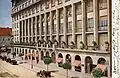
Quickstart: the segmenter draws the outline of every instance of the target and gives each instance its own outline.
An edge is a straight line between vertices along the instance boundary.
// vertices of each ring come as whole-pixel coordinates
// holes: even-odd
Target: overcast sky
[[[12,27],[11,20],[11,0],[0,0],[0,27]]]

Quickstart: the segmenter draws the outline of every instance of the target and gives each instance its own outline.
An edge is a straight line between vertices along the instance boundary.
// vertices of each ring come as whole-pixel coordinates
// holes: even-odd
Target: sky
[[[0,0],[0,27],[12,27],[11,14],[11,0]]]

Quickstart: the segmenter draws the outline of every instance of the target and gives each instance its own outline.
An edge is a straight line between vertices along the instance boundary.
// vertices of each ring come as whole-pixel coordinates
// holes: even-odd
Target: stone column
[[[45,18],[45,31],[47,28],[47,14],[46,13],[44,14]],[[47,32],[46,30],[44,36],[45,34],[45,38],[43,39],[47,40]]]
[[[59,10],[57,8],[56,13],[56,19],[57,23],[56,26],[56,31],[57,35],[56,36],[56,40],[59,41],[59,29],[60,23],[59,14]]]
[[[87,21],[86,23],[87,17],[86,6],[86,2],[83,0],[82,1],[82,40],[85,45],[86,45],[86,34],[85,31],[86,33]]]
[[[21,21],[22,23],[21,27],[22,25],[22,40],[21,40],[23,43],[23,32],[24,34],[23,27],[24,27],[23,24],[23,20]]]
[[[37,42],[37,17],[35,17],[35,42]]]
[[[93,0],[93,9],[94,17],[93,15],[94,19],[94,42],[95,40],[98,45],[98,32],[99,20],[99,5],[98,0]]]
[[[42,35],[42,31],[41,33],[42,29],[41,26],[42,28],[41,16],[40,14],[39,19],[39,23],[40,21],[39,25],[39,29],[40,41],[42,39],[41,37]]]
[[[18,32],[19,30],[18,34],[19,38],[18,36],[19,40],[18,40],[20,43],[20,36],[21,38],[20,33],[21,35],[20,30],[21,32],[20,27],[20,20],[18,23],[18,28],[19,28]]]
[[[24,28],[25,38],[25,43],[26,41],[26,36],[27,38],[26,34],[27,32],[26,31],[26,26],[27,28],[26,23],[27,23],[25,18],[24,22],[25,20],[24,24]]]
[[[63,16],[64,22],[63,26],[64,24],[64,29],[63,27],[64,31],[64,40],[67,44],[67,34],[66,36],[67,32],[67,16],[66,12],[67,14],[66,7],[63,7],[64,17]]]
[[[53,21],[52,16],[52,12],[50,12],[50,40],[52,40],[52,31]]]
[[[30,24],[30,19],[28,19],[28,24],[27,29],[28,27],[28,44],[30,41],[30,33],[29,28],[30,30],[29,26],[30,28],[29,24],[30,26],[29,22]]]
[[[75,20],[75,6],[76,5],[72,4],[72,37],[73,43],[74,41],[76,45],[75,31],[75,25],[76,27]]]
[[[112,2],[111,4],[112,0],[107,0],[107,9],[108,13],[107,11],[108,15],[108,41],[110,46],[109,47],[110,59],[109,63],[110,61],[109,65],[110,71],[108,71],[108,77],[111,76],[112,76],[112,69],[111,71],[112,67],[112,47],[111,49],[112,42],[111,44],[112,40],[112,37],[111,39],[112,35],[111,36],[112,32],[112,22],[111,24],[112,20],[112,16],[111,18],[112,14],[111,12],[112,8]]]
[[[33,16],[31,19],[31,42],[33,42]]]

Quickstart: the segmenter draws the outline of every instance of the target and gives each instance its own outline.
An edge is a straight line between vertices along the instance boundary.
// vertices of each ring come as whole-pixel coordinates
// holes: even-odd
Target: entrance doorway
[[[85,73],[91,73],[92,69],[93,62],[91,57],[89,56],[88,55],[85,59]]]

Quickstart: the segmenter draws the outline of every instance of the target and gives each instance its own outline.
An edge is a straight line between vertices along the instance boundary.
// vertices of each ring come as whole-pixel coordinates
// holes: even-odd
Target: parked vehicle
[[[12,63],[11,62],[11,58],[7,58],[6,62]]]
[[[15,59],[11,59],[11,64],[13,65],[17,65],[17,61]]]

